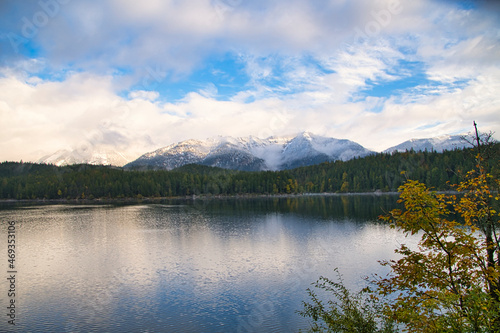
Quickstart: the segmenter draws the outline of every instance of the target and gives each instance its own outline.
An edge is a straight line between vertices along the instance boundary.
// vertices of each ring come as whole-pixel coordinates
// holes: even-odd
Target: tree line
[[[337,161],[289,170],[277,171],[245,172],[198,165],[188,165],[169,171],[165,170],[131,171],[116,167],[88,165],[84,164],[58,167],[53,165],[17,162],[4,162],[0,164],[0,199],[76,199],[166,197],[201,195],[236,195],[251,194],[262,195],[337,192],[352,192],[395,191],[409,178],[419,181],[436,190],[449,190],[448,182],[454,184],[458,183],[461,174],[475,167],[470,149],[457,149],[441,153],[424,151],[420,152],[412,151],[376,154],[347,161]],[[492,163],[491,173],[498,173],[498,163]]]

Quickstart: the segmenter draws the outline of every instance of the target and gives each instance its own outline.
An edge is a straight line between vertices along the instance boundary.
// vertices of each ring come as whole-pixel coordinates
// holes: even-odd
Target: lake
[[[279,198],[176,200],[125,205],[1,205],[0,218],[2,276],[1,305],[3,310],[0,331],[11,329],[7,308],[11,299],[15,301],[15,331],[27,332],[295,332],[309,327],[308,320],[295,313],[302,308],[301,302],[309,300],[306,289],[321,276],[335,277],[334,268],[338,267],[349,287],[357,289],[364,286],[363,276],[385,272],[376,260],[395,258],[394,249],[401,243],[408,242],[401,233],[377,221],[377,216],[395,207],[397,196],[354,195],[350,196],[310,196]],[[13,238],[16,244],[14,267],[8,267],[8,253],[6,240]],[[8,238],[9,224],[15,233],[15,237]],[[15,297],[7,296],[14,283]]]

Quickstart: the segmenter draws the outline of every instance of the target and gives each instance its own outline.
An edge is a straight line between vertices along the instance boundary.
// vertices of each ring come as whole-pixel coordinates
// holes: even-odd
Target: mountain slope
[[[146,168],[165,169],[169,170],[187,164],[193,163],[229,169],[251,171],[291,169],[296,167],[316,164],[327,161],[344,160],[368,155],[373,153],[355,142],[318,136],[307,132],[303,132],[295,136],[277,137],[272,137],[265,139],[261,139],[250,136],[246,138],[220,137],[203,140],[189,140],[174,144],[143,155],[138,159],[126,165],[125,168]]]
[[[46,155],[38,160],[37,163],[53,164],[59,166],[78,164],[110,165],[117,166],[122,166],[128,163],[132,159],[131,157],[119,152],[111,147],[99,145],[91,147],[86,147],[72,151],[66,150],[60,150],[50,155]]]
[[[466,142],[461,139],[462,135],[445,135],[440,137],[417,139],[411,139],[393,147],[389,148],[383,151],[386,152],[391,153],[395,151],[401,152],[405,152],[406,150],[423,151],[431,151],[442,152],[445,150],[449,150],[460,149],[471,146]]]

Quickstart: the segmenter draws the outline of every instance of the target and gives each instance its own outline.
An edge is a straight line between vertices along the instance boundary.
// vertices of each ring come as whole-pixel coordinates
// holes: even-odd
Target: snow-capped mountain
[[[96,146],[90,147],[84,147],[72,151],[64,149],[65,150],[60,150],[52,154],[44,156],[37,161],[39,163],[53,164],[59,166],[84,163],[88,164],[122,166],[134,159],[132,157],[117,151],[111,147],[101,146]]]
[[[241,170],[250,170],[259,169],[263,162],[262,160],[254,156],[245,148],[244,143],[233,138],[229,137],[218,137],[205,140],[189,140],[170,145],[152,152],[143,155],[136,160],[126,165],[127,168],[146,167],[152,167],[158,169],[165,169],[170,170],[188,164],[201,164]]]
[[[444,150],[448,150],[461,149],[465,147],[469,147],[470,144],[462,140],[462,135],[444,135],[437,137],[431,138],[415,139],[411,139],[393,147],[389,148],[383,151],[386,152],[391,153],[395,151],[402,152],[409,151],[413,149],[415,151],[430,151],[443,152]]]
[[[288,169],[303,166],[311,165],[329,161],[341,160],[345,161],[357,157],[362,157],[373,153],[356,143],[348,140],[343,140],[318,136],[305,132],[290,140],[285,146],[281,154],[282,158],[282,168]]]
[[[297,135],[285,136],[273,136],[266,139],[261,139],[253,136],[238,138],[222,136],[201,140],[188,140],[173,144],[145,154],[134,160],[139,155],[124,153],[109,144],[93,144],[85,145],[75,150],[59,150],[53,154],[42,157],[36,162],[58,165],[63,165],[84,163],[102,165],[126,166],[124,168],[149,168],[170,170],[188,164],[200,164],[230,169],[250,171],[291,169],[296,167],[312,165],[328,161],[347,160],[372,154],[373,152],[352,141],[320,136],[307,132],[303,132]],[[412,139],[385,150],[384,152],[404,151],[413,149],[415,151],[435,151],[439,152],[470,146],[457,135],[453,136],[447,135],[433,138],[419,139]]]
[[[252,136],[244,138],[222,137],[211,138],[206,140],[188,140],[162,148],[150,153],[145,154],[138,159],[126,165],[125,168],[141,168],[172,169],[187,164],[193,163],[238,170],[254,171],[267,170],[280,170],[316,164],[327,161],[346,160],[356,157],[362,157],[373,153],[373,152],[352,141],[318,136],[308,132],[303,132],[296,136],[270,137],[266,139],[260,139]]]

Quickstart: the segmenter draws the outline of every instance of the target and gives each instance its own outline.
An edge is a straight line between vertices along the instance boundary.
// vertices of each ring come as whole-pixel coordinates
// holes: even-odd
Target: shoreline
[[[126,204],[149,203],[155,203],[172,200],[187,200],[191,201],[198,200],[209,200],[214,199],[218,200],[225,199],[246,199],[269,198],[291,198],[314,197],[331,197],[354,196],[395,196],[400,194],[397,192],[366,192],[332,193],[328,192],[322,193],[309,193],[287,194],[250,194],[228,195],[196,195],[169,197],[148,197],[136,198],[132,197],[128,198],[106,198],[84,199],[0,199],[0,205],[5,204],[97,204]]]
[[[195,195],[168,197],[116,198],[77,199],[0,199],[0,205],[14,205],[50,204],[93,204],[97,205],[114,204],[142,204],[161,203],[167,201],[184,201],[207,200],[243,199],[276,198],[294,198],[317,197],[342,197],[365,196],[398,196],[399,192],[392,191],[388,192],[375,191],[373,192],[359,192],[337,193],[333,192],[315,193],[281,194],[250,194],[228,195]],[[460,194],[459,192],[453,191],[434,191],[438,194]]]

